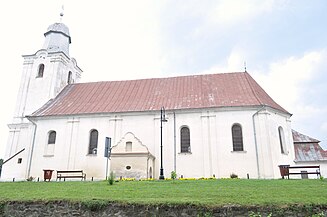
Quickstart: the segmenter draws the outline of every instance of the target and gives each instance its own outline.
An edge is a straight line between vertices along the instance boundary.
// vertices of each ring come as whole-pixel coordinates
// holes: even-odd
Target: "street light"
[[[161,133],[161,161],[160,174],[159,178],[160,180],[164,180],[165,178],[164,179],[163,166],[163,144],[162,127],[163,129],[162,125],[162,122],[167,122],[167,119],[165,117],[165,108],[163,107],[161,108],[161,112],[160,123],[161,123],[160,127]]]

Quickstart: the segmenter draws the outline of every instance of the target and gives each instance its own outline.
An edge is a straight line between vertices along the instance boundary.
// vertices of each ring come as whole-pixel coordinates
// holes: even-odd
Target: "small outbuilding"
[[[294,163],[295,161],[295,165],[301,165],[305,166],[316,165],[320,165],[320,168],[321,176],[326,177],[327,177],[327,151],[325,150],[319,145],[320,141],[316,139],[310,137],[306,135],[300,133],[294,130],[292,130],[294,146],[295,158]],[[310,175],[308,176],[302,176],[302,178],[317,178],[316,175]]]

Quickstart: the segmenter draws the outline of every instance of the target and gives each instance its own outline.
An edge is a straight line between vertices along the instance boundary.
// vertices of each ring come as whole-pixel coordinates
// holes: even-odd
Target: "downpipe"
[[[29,161],[28,170],[27,177],[30,177],[31,169],[32,162],[34,149],[35,144],[35,140],[37,128],[37,124],[33,121],[27,117],[27,118],[34,126],[34,130],[32,142],[31,152]]]
[[[261,178],[260,169],[259,161],[258,146],[257,137],[256,128],[255,121],[254,119],[257,114],[264,109],[265,109],[265,106],[263,106],[253,114],[252,117],[253,124],[254,134],[255,151],[256,155],[257,172],[259,180]]]

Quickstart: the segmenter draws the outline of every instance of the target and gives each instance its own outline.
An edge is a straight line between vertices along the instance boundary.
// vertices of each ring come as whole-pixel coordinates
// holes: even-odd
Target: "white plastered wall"
[[[289,118],[285,115],[277,113],[270,109],[265,109],[256,114],[260,108],[253,108],[243,109],[210,109],[175,111],[175,122],[173,111],[166,111],[167,122],[163,122],[163,165],[165,177],[170,177],[170,173],[176,168],[177,175],[185,177],[210,177],[214,175],[218,178],[229,177],[231,173],[235,173],[241,178],[247,178],[247,174],[251,178],[280,178],[278,165],[293,163],[294,157]],[[44,169],[62,170],[81,169],[85,171],[88,178],[104,179],[106,174],[106,159],[104,155],[105,137],[111,137],[113,147],[128,133],[132,133],[148,150],[155,158],[153,165],[154,178],[158,178],[160,166],[160,111],[154,112],[119,113],[103,115],[93,115],[70,117],[45,118],[36,120],[37,128],[31,171],[31,177],[42,177]],[[242,125],[244,151],[234,153],[232,143],[232,126],[235,122]],[[180,129],[184,126],[190,127],[191,153],[180,153]],[[89,135],[92,128],[99,131],[97,155],[88,154]],[[56,131],[57,135],[53,156],[46,154],[47,137],[50,130]],[[288,154],[281,154],[278,133],[278,126],[283,126]],[[254,134],[253,115],[256,129],[257,143],[257,149],[255,143]],[[140,160],[144,166],[144,156],[133,160],[136,164]],[[176,127],[176,140],[173,134]],[[173,154],[176,147],[176,155]],[[111,162],[109,161],[109,170]]]

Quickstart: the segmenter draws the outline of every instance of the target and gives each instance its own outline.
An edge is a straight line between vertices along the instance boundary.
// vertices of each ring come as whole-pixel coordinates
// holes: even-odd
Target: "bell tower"
[[[23,55],[24,61],[21,82],[18,95],[16,108],[14,116],[14,123],[18,123],[23,122],[24,117],[31,114],[38,109],[48,101],[58,95],[58,94],[66,85],[78,82],[81,77],[82,70],[78,67],[75,59],[70,57],[69,52],[69,47],[71,40],[68,27],[62,23],[54,23],[48,27],[47,31],[44,33],[45,39],[42,49],[38,50],[35,54],[29,55]]]
[[[13,118],[12,123],[8,124],[9,129],[9,133],[1,179],[26,179],[30,174],[30,167],[32,160],[34,139],[37,126],[25,117],[30,115],[59,94],[65,86],[70,85],[80,81],[82,71],[77,65],[76,60],[69,55],[69,47],[71,43],[71,38],[68,27],[61,22],[50,25],[44,34],[45,38],[43,47],[34,54],[27,55],[23,55],[24,59],[20,85]],[[62,18],[63,13],[59,14]]]

